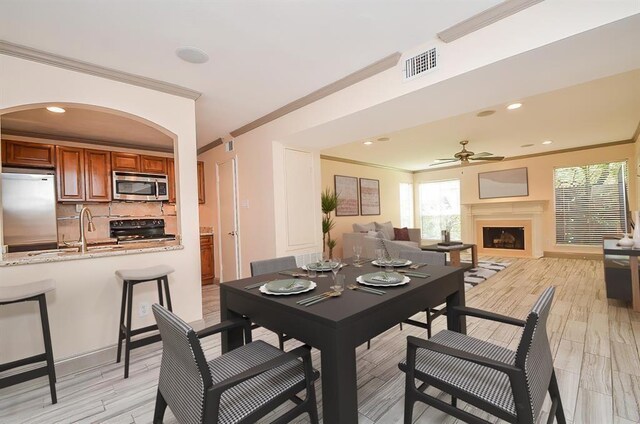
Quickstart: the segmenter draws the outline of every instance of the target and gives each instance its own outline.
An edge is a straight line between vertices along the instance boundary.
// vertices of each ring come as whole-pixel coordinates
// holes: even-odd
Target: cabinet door
[[[197,164],[198,186],[198,196],[199,204],[203,204],[206,202],[205,189],[205,177],[204,162],[198,160]]]
[[[3,163],[7,165],[47,168],[53,168],[55,165],[55,147],[51,145],[35,143],[31,143],[6,140],[3,147],[7,151],[3,153]]]
[[[213,241],[213,235],[207,236],[201,236],[200,239],[201,267],[201,273],[202,285],[209,284],[213,283],[213,280],[215,276],[214,270]]]
[[[175,170],[175,166],[174,159],[170,158],[167,161],[167,165],[168,187],[168,195],[169,199],[168,202],[173,204],[176,203],[176,191]]]
[[[111,201],[112,195],[111,189],[112,185],[111,170],[111,155],[109,151],[91,150],[84,150],[85,174],[85,201],[106,202]]]
[[[141,171],[144,172],[151,173],[166,174],[167,170],[166,159],[162,157],[147,156],[141,155]]]
[[[116,152],[111,153],[112,166],[112,170],[115,171],[138,172],[141,170],[140,155],[130,153]]]
[[[58,201],[81,201],[85,200],[84,182],[84,154],[83,149],[63,146],[57,146],[56,151],[57,161],[56,174],[58,193]]]

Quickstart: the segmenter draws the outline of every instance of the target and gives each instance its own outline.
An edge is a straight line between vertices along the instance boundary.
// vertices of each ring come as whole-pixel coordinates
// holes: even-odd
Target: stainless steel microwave
[[[138,201],[168,201],[168,180],[167,175],[161,174],[135,173],[116,171],[113,172],[113,200]]]

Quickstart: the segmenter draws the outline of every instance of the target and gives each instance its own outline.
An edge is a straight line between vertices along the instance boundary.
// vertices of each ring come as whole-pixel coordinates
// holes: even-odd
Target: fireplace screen
[[[489,248],[510,249],[525,250],[524,227],[483,227],[483,248]]]

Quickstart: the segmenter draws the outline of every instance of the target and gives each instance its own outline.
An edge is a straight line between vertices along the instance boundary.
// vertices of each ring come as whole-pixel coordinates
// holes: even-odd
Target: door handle
[[[228,235],[234,236],[237,235],[236,231],[231,231],[233,232],[229,232]]]

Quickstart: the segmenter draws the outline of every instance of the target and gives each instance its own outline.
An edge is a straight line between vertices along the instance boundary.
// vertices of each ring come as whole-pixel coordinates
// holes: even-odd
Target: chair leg
[[[429,340],[432,336],[432,321],[433,319],[431,313],[429,309],[428,308],[426,312],[427,328],[427,333]]]
[[[162,277],[162,278],[164,285],[166,301],[167,301],[167,308],[169,311],[173,311],[172,308],[171,296],[170,293],[168,280],[168,276],[167,276]]]
[[[311,424],[319,424],[319,417],[318,413],[316,396],[315,391],[315,387],[312,387],[312,389],[309,393],[308,397],[309,407],[308,411]]]
[[[451,406],[456,407],[457,407],[457,398],[456,398],[452,396],[451,399]]]
[[[122,343],[124,339],[123,335],[122,326],[124,325],[125,319],[126,297],[126,288],[127,284],[124,280],[123,283],[121,309],[120,318],[118,328],[118,342],[117,355],[117,359],[116,363],[119,363],[121,360],[122,347]]]
[[[549,392],[552,402],[557,402],[555,416],[558,424],[566,424],[566,419],[565,417],[561,399],[556,377],[555,375],[555,371],[553,371],[551,377],[549,388]],[[553,417],[549,417],[550,419]]]
[[[367,343],[367,350],[370,350],[371,346],[371,340],[368,340]]]
[[[404,424],[412,424],[413,409],[415,403],[415,399],[410,395],[409,382],[407,382],[407,389],[405,390],[405,394],[404,417]]]
[[[38,298],[42,327],[45,351],[50,389],[52,404],[57,404],[57,397],[55,384],[56,382],[56,378],[53,354],[47,308],[45,295],[41,293]]]
[[[161,393],[158,388],[157,394],[153,422],[155,424],[160,424],[163,422],[163,418],[167,407],[167,404]]]
[[[162,278],[160,278],[156,280],[157,284],[157,288],[159,301],[160,306],[164,306],[163,294],[162,285]]]
[[[282,333],[277,333],[278,338],[279,342],[279,349],[284,351],[284,334]]]
[[[402,321],[399,325],[400,327],[400,331],[404,330],[403,329],[403,324]]]
[[[132,316],[133,290],[133,284],[129,283],[127,286],[127,294],[128,298],[127,307],[126,326],[125,343],[125,354],[124,375],[124,379],[128,378],[129,374],[130,350],[131,334]]]

